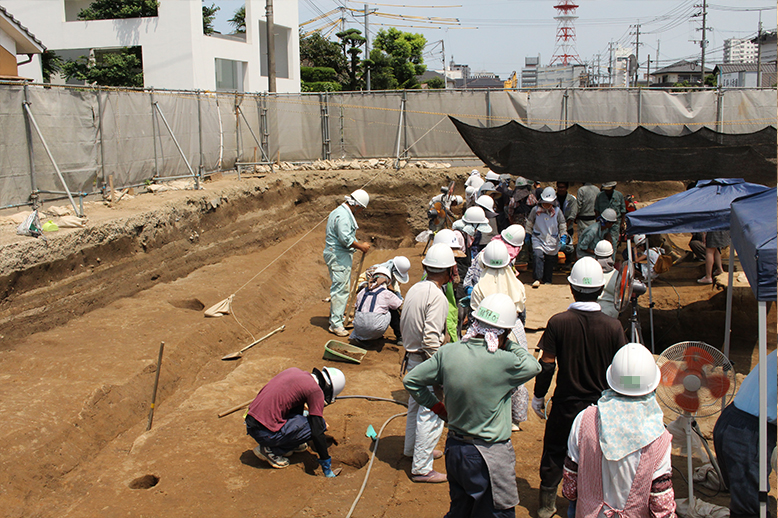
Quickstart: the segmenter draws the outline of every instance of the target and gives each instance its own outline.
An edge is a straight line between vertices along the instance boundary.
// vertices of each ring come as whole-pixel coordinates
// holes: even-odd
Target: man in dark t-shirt
[[[345,377],[339,369],[326,367],[321,371],[314,368],[312,374],[297,368],[290,368],[278,374],[263,387],[250,405],[246,417],[247,434],[252,436],[259,444],[253,451],[257,457],[268,462],[274,468],[286,468],[289,464],[288,458],[292,453],[306,450],[309,439],[319,456],[319,463],[327,477],[333,477],[338,474],[331,469],[331,462],[324,433],[327,427],[323,417],[324,406],[330,404],[342,390],[345,384]]]
[[[596,301],[604,286],[604,279],[602,269],[598,262],[589,256],[576,261],[568,278],[575,301],[565,312],[552,316],[539,343],[542,354],[540,360],[541,374],[536,377],[532,407],[542,420],[545,416],[545,396],[550,386],[557,364],[559,369],[554,393],[552,398],[553,404],[546,424],[540,468],[541,487],[540,492],[539,518],[549,518],[556,512],[555,503],[558,485],[562,478],[564,460],[567,453],[567,441],[573,421],[579,412],[598,401],[603,390],[607,389],[606,371],[616,353],[627,341],[619,320],[603,314]]]

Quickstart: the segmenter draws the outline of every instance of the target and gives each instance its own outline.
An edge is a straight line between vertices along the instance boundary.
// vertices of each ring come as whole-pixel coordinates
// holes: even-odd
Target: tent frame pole
[[[734,258],[736,254],[734,246],[730,246],[730,250],[728,262],[728,280],[726,300],[725,327],[725,332],[723,346],[723,353],[729,360],[731,334],[732,306],[732,298],[734,274]],[[722,399],[722,405],[724,402]]]
[[[767,322],[767,302],[759,299],[758,303],[759,343],[759,360],[758,369],[759,391],[759,494],[760,518],[767,518],[767,513],[768,492],[767,469],[767,352],[766,348],[767,338],[766,326]]]

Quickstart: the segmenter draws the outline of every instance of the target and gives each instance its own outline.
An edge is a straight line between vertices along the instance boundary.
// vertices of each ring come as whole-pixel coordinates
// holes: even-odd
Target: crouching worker
[[[326,477],[334,477],[338,474],[331,469],[331,461],[324,432],[327,428],[323,415],[324,406],[332,403],[345,386],[345,377],[338,368],[325,367],[320,371],[314,368],[312,374],[297,368],[290,368],[279,373],[264,386],[250,405],[246,418],[247,434],[253,437],[259,445],[252,451],[258,458],[267,462],[274,468],[280,469],[289,466],[288,457],[295,452],[306,451],[308,441],[312,442]],[[307,404],[307,411],[303,408]]]
[[[605,390],[595,406],[590,406],[578,414],[573,423],[569,438],[563,477],[563,493],[579,517],[642,516],[655,518],[674,517],[676,507],[672,485],[671,446],[672,437],[663,426],[663,414],[654,392],[660,381],[661,375],[652,355],[642,344],[628,343],[616,353],[606,375],[610,390]],[[568,516],[573,516],[569,509]]]
[[[388,288],[391,283],[392,272],[384,266],[378,266],[373,271],[370,279],[357,295],[356,310],[353,323],[354,328],[349,338],[359,341],[365,341],[378,339],[382,337],[391,323],[397,337],[401,336],[400,329],[400,315],[398,309],[402,304],[402,298]]]
[[[451,504],[447,517],[483,517],[487,516],[514,517],[519,498],[515,472],[515,455],[511,440],[511,391],[536,376],[541,370],[537,359],[507,337],[518,318],[514,301],[507,295],[498,293],[485,297],[475,313],[475,321],[461,341],[443,345],[431,358],[415,367],[404,378],[404,386],[419,404],[430,409],[447,422],[449,430],[445,451]],[[445,405],[428,389],[429,385],[443,385]]]

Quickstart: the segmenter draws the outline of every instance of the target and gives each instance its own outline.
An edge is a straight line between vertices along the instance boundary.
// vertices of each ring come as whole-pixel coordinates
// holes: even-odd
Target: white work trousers
[[[439,440],[444,427],[444,421],[428,408],[419,405],[413,397],[409,397],[404,448],[404,456],[413,457],[411,475],[425,475],[433,470],[433,451]],[[421,363],[417,355],[413,355],[408,358],[407,369],[409,371]],[[432,387],[427,388],[432,392]]]

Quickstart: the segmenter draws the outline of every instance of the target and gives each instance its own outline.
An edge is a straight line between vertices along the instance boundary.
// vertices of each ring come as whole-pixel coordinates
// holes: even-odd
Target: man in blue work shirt
[[[331,280],[330,301],[329,331],[341,337],[350,335],[344,328],[344,316],[348,299],[353,252],[357,249],[366,254],[371,246],[366,242],[359,243],[356,239],[357,226],[355,215],[361,213],[367,206],[369,202],[369,194],[362,189],[358,189],[346,197],[346,201],[340,205],[330,213],[326,228],[325,248],[323,254],[324,260],[328,267]]]

